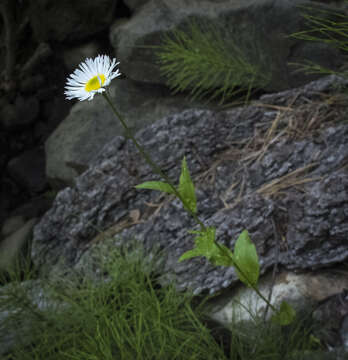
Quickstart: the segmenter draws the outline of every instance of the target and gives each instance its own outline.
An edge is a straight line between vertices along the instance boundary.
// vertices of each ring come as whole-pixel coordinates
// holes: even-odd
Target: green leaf
[[[149,181],[135,186],[135,188],[140,189],[146,189],[157,190],[171,194],[174,194],[174,192],[171,186],[167,183],[159,181]]]
[[[233,259],[238,268],[235,265],[235,269],[240,280],[248,286],[256,286],[259,276],[260,268],[257,253],[255,245],[251,241],[247,230],[244,230],[239,236],[235,245]]]
[[[197,202],[196,198],[194,185],[191,179],[187,165],[186,160],[185,156],[182,162],[182,166],[180,178],[179,183],[179,187],[178,191],[185,201],[184,207],[188,210],[193,212],[194,213],[198,212],[197,211]]]
[[[202,255],[199,249],[195,248],[193,249],[188,251],[181,255],[181,256],[178,261],[179,262],[195,257],[199,256],[203,256]]]
[[[195,248],[186,252],[180,257],[179,262],[183,260],[198,256],[203,256],[207,258],[213,265],[218,266],[232,266],[233,262],[232,258],[233,256],[232,252],[226,247],[223,245],[218,245],[215,241],[215,237],[216,229],[213,227],[209,227],[204,231],[190,231],[190,233],[197,234],[195,238]]]
[[[212,257],[216,251],[215,237],[215,233],[216,229],[212,227],[208,227],[205,231],[189,231],[193,234],[198,234],[195,238],[195,248],[185,253],[180,257],[179,262],[183,260],[191,258],[197,256],[204,256],[208,258]]]
[[[309,342],[312,347],[314,348],[322,346],[322,344],[319,338],[315,336],[312,334],[310,334],[309,338]]]
[[[272,316],[272,320],[273,322],[283,326],[292,323],[296,315],[296,311],[285,301],[283,301],[278,312]]]

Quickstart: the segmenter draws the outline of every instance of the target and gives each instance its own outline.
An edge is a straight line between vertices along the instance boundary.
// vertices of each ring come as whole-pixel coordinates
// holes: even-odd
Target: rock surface
[[[95,58],[99,53],[103,53],[100,50],[100,46],[97,41],[89,41],[89,42],[81,44],[78,46],[74,46],[70,48],[65,49],[63,53],[63,57],[65,68],[71,72],[74,72],[81,62],[84,62],[86,58]]]
[[[45,159],[43,146],[42,148],[38,148],[24,152],[20,155],[10,160],[7,166],[7,170],[13,181],[32,194],[36,194],[43,191],[47,186],[47,182],[45,174]]]
[[[133,11],[136,10],[137,10],[147,2],[149,1],[147,0],[124,0],[124,2],[129,9]]]
[[[348,355],[348,308],[348,291],[346,286],[343,291],[335,294],[323,300],[313,313],[313,318],[317,321],[319,321],[322,327],[316,331],[315,335],[321,338],[323,343],[332,348],[339,347],[346,351],[345,357]],[[346,272],[344,276],[348,276]],[[337,332],[339,333],[337,337]]]
[[[24,217],[22,216],[14,216],[12,217],[7,219],[3,224],[1,230],[1,236],[4,237],[5,237],[13,233],[17,230],[23,226],[24,226],[25,222],[26,222]]]
[[[324,301],[328,298],[341,293],[348,287],[348,280],[347,273],[342,273],[322,270],[321,272],[311,272],[302,274],[298,274],[290,272],[284,272],[277,275],[272,280],[272,274],[270,274],[259,282],[259,290],[267,300],[272,289],[271,303],[275,308],[279,309],[282,302],[286,300],[297,311],[312,311],[318,303]],[[252,321],[254,317],[259,317],[263,318],[266,308],[266,304],[252,289],[242,286],[237,289],[232,290],[229,295],[225,292],[219,300],[214,298],[214,309],[210,309],[210,316],[215,320],[227,327],[233,321],[237,322]],[[268,309],[266,319],[270,318],[272,314],[271,309]],[[342,318],[346,314],[342,314]]]
[[[51,0],[37,0],[30,3],[30,23],[34,32],[35,37],[38,42],[45,41],[69,41],[85,39],[87,37],[107,28],[111,21],[117,0],[101,0],[97,1],[89,0],[74,0],[76,1],[64,0],[59,1]]]
[[[208,29],[213,28],[223,37],[224,44],[231,54],[235,54],[235,44],[239,47],[249,62],[259,68],[260,73],[267,75],[269,82],[265,89],[272,91],[278,91],[302,85],[315,78],[310,76],[294,71],[298,69],[288,64],[310,61],[328,68],[336,68],[341,65],[342,58],[338,51],[325,43],[311,42],[290,38],[290,34],[308,29],[302,16],[303,10],[299,5],[308,5],[314,15],[314,8],[330,10],[330,6],[325,6],[319,1],[295,0],[291,1],[277,0],[239,0],[233,1],[225,0],[221,1],[201,0],[178,0],[174,2],[170,0],[150,0],[133,15],[128,22],[112,26],[110,32],[110,41],[126,75],[133,80],[151,83],[165,84],[166,80],[159,71],[159,63],[153,47],[161,44],[163,36],[168,35],[171,31],[180,29],[187,31],[189,22],[203,23]],[[338,10],[331,2],[331,10]]]
[[[1,115],[0,114],[1,121],[0,119],[1,126],[5,129],[9,131],[18,131],[18,129],[25,128],[34,123],[39,113],[40,108],[39,103],[37,98],[33,96],[25,97],[21,96],[17,96],[15,100],[15,104],[11,105],[7,103],[2,104]]]
[[[261,101],[253,105],[226,111],[190,110],[165,118],[137,133],[137,138],[172,179],[179,179],[181,159],[185,156],[196,186],[199,216],[204,223],[217,227],[217,241],[233,249],[234,242],[243,229],[248,230],[260,257],[262,274],[277,263],[287,269],[318,269],[348,260],[348,244],[346,236],[348,228],[348,202],[347,149],[348,125],[344,122],[347,105],[323,103],[319,90],[328,92],[339,79],[332,76],[300,88],[268,97],[269,105]],[[103,240],[103,236],[115,237],[115,244],[135,238],[149,251],[156,245],[167,251],[164,278],[176,275],[179,289],[192,289],[196,293],[207,292],[214,293],[237,282],[237,278],[232,268],[213,267],[201,257],[178,263],[179,256],[193,247],[193,238],[187,231],[195,227],[193,220],[186,215],[178,201],[160,195],[153,191],[135,190],[134,185],[156,178],[137,152],[134,146],[121,137],[116,138],[107,144],[91,163],[89,169],[76,179],[76,186],[65,189],[58,194],[51,208],[34,228],[32,255],[35,264],[57,271],[59,259],[63,261],[65,271],[77,264],[82,255],[88,257],[88,249],[95,243]],[[278,110],[271,103],[287,99],[285,110]]]
[[[18,265],[23,265],[28,257],[30,253],[29,243],[30,243],[33,228],[38,219],[33,218],[33,219],[27,221],[24,225],[19,228],[15,232],[8,236],[0,242],[0,272],[10,272],[14,270],[14,269],[18,269]]]

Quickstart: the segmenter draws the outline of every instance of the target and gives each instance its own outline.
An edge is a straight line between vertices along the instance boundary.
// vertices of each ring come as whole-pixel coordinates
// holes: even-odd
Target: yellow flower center
[[[95,76],[88,81],[85,86],[85,90],[88,92],[89,92],[93,90],[97,90],[104,84],[105,80],[105,76],[102,74],[97,74],[99,75]]]

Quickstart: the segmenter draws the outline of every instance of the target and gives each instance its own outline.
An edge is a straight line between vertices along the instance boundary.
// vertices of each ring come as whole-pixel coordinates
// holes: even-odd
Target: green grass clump
[[[0,336],[15,326],[19,332],[19,339],[24,340],[7,356],[0,357],[1,360],[53,360],[57,359],[84,360],[109,360],[113,359],[126,360],[162,360],[171,359],[234,360],[285,359],[287,355],[296,354],[295,359],[300,359],[299,355],[312,348],[309,331],[300,323],[285,328],[255,320],[255,324],[245,326],[232,324],[230,330],[221,328],[206,317],[208,297],[197,298],[188,293],[178,293],[174,285],[161,286],[158,280],[159,272],[158,258],[149,259],[138,249],[127,252],[115,250],[106,257],[100,262],[101,272],[95,272],[107,277],[107,281],[93,279],[85,272],[61,279],[57,278],[54,283],[36,279],[22,283],[16,280],[6,285],[7,291],[2,290],[0,294],[0,312],[16,310],[6,323],[0,323]],[[34,287],[40,281],[50,299],[44,310],[32,302],[29,293],[38,294],[40,287]]]
[[[25,293],[18,282],[17,292],[12,285],[11,295],[7,300],[7,304],[3,301],[0,306],[3,309],[9,309],[13,297],[17,297],[16,306],[23,308],[19,315],[14,315],[13,321],[18,321],[18,317],[25,317],[28,310],[31,324],[30,331],[31,342],[22,344],[8,359],[28,360],[51,359],[79,359],[83,360],[110,359],[224,359],[223,351],[193,310],[191,305],[192,295],[177,293],[173,285],[162,287],[155,281],[155,277],[144,262],[143,257],[125,257],[115,252],[106,269],[110,277],[109,281],[96,283],[87,278],[76,280],[68,279],[49,286],[49,291],[58,304],[63,302],[66,306],[58,311],[56,305],[44,312],[40,311],[25,298]],[[27,335],[23,334],[23,339],[29,339]]]
[[[214,26],[193,21],[183,30],[178,29],[163,37],[162,45],[157,52],[161,73],[167,80],[167,84],[175,93],[188,91],[192,100],[205,98],[209,100],[219,100],[220,104],[240,93],[246,93],[247,99],[253,88],[261,89],[267,84],[268,78],[262,70],[249,62],[242,51],[232,40],[232,34],[227,30]]]
[[[298,319],[292,324],[286,327],[264,322],[258,318],[254,324],[239,324],[239,326],[233,325],[230,346],[231,350],[228,359],[233,360],[259,360],[263,359],[272,360],[299,360],[304,359],[306,355],[311,353],[321,346],[315,342],[315,337],[311,336],[311,326],[302,319]]]
[[[313,8],[309,6],[300,6],[305,11],[301,14],[307,22],[309,29],[292,34],[289,36],[306,41],[311,41],[328,44],[348,54],[348,16],[341,12],[333,10],[323,10],[315,9],[315,14]],[[329,75],[333,74],[342,76],[348,79],[348,71],[346,65],[342,67],[342,70],[338,71],[321,66],[310,61],[307,61],[301,64],[299,63],[292,63],[292,65],[297,67],[298,71],[302,71],[308,74],[321,74]]]

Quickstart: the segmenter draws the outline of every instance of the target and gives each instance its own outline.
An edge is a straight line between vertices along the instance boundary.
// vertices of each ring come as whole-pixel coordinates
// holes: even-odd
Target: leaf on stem
[[[260,268],[259,264],[258,257],[255,245],[252,243],[247,230],[244,230],[239,236],[235,245],[233,258],[235,265],[235,269],[240,280],[241,281],[248,286],[256,286],[259,276]]]
[[[215,237],[216,229],[213,227],[209,227],[204,231],[190,231],[190,233],[197,234],[195,241],[195,248],[186,252],[180,257],[179,262],[183,260],[198,256],[203,256],[207,258],[213,265],[220,266],[232,266],[233,264],[232,258],[233,254],[228,248],[215,242]]]
[[[191,179],[189,171],[187,165],[186,160],[185,156],[182,162],[182,166],[180,178],[179,183],[179,188],[178,190],[180,194],[185,201],[185,204],[183,204],[186,209],[195,213],[197,212],[197,202],[196,198],[194,185]]]
[[[156,190],[164,192],[171,194],[175,194],[174,191],[171,186],[167,183],[159,181],[148,181],[141,184],[135,186],[135,188],[140,189],[147,189]]]
[[[288,325],[293,322],[294,319],[296,315],[296,311],[285,301],[283,301],[278,312],[272,316],[272,320],[273,322],[283,326]]]
[[[186,252],[180,257],[179,262],[183,260],[198,256],[204,256],[209,259],[213,257],[217,250],[215,242],[215,233],[216,229],[212,227],[208,227],[205,231],[188,231],[193,234],[198,234],[195,238],[195,248]]]

